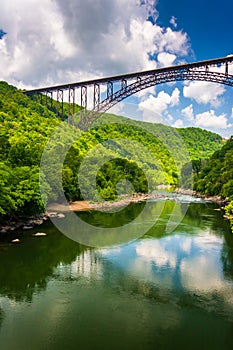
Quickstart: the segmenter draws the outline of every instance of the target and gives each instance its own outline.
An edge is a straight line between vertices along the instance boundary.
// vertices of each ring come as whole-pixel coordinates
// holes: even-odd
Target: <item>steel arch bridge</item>
[[[78,97],[81,110],[81,121],[83,116],[82,126],[86,125],[85,117],[88,107],[91,115],[100,114],[106,111],[119,102],[132,95],[142,90],[155,85],[177,81],[204,81],[233,86],[233,75],[229,74],[229,65],[233,64],[233,54],[232,56],[202,61],[157,69],[121,75],[98,79],[68,84],[47,87],[24,91],[28,96],[39,94],[41,98],[41,104],[43,100],[42,95],[46,96],[45,101],[46,105],[56,103],[56,110],[60,115],[64,115],[64,100],[68,101],[68,120],[74,113]],[[89,101],[90,97],[92,101]]]

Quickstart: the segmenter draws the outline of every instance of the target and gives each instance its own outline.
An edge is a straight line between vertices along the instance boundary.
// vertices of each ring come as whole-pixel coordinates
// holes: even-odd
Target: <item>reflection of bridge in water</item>
[[[57,102],[55,107],[59,115],[64,115],[64,97],[65,93],[68,103],[68,118],[75,114],[75,106],[79,97],[81,111],[81,116],[85,126],[84,116],[88,108],[92,110],[92,114],[105,112],[113,106],[124,99],[142,90],[155,85],[177,81],[182,81],[186,80],[193,81],[204,81],[233,86],[233,75],[229,73],[229,65],[233,63],[233,54],[232,56],[168,67],[133,73],[92,80],[62,85],[41,88],[25,91],[27,95],[39,94],[41,98],[41,103],[45,100],[46,105],[52,107],[53,103]],[[45,99],[42,98],[43,93],[45,95]]]

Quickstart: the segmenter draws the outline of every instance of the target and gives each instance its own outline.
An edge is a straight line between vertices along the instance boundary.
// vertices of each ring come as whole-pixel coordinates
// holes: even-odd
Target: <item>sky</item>
[[[177,64],[221,57],[233,54],[233,23],[232,19],[233,7],[233,0],[212,1],[198,0],[84,0],[0,0],[0,79],[18,87],[27,89],[68,83],[157,68]],[[162,123],[178,127],[196,126],[216,132],[227,138],[233,135],[233,87],[197,81],[162,84],[142,91],[116,105],[111,112],[141,120]],[[233,64],[229,69],[233,75]]]

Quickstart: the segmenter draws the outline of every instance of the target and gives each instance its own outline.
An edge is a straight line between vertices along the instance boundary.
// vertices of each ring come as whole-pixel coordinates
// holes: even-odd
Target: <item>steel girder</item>
[[[140,77],[137,81],[125,86],[112,94],[113,95],[105,99],[99,104],[98,108],[94,109],[95,112],[101,113],[105,112],[113,106],[124,99],[142,90],[155,85],[177,81],[182,81],[186,80],[193,81],[204,81],[233,86],[233,75],[227,75],[223,73],[208,71],[210,70],[204,69],[206,70],[193,70],[173,71],[169,73],[165,74],[164,73],[158,74],[154,74],[146,76]]]
[[[142,90],[155,85],[177,81],[182,81],[186,80],[193,81],[204,81],[233,86],[233,75],[229,75],[229,65],[233,63],[233,56],[215,59],[162,68],[116,76],[69,84],[47,87],[23,92],[28,95],[39,94],[46,94],[46,105],[48,102],[48,97],[52,99],[54,91],[57,95],[57,102],[62,102],[60,107],[62,116],[64,115],[64,109],[63,105],[64,95],[64,91],[68,91],[68,120],[70,120],[70,116],[74,115],[75,111],[75,97],[80,91],[81,107],[81,118],[88,119],[96,113],[103,113],[122,100]],[[93,107],[91,113],[87,113],[89,89],[92,89],[93,99]],[[220,72],[218,68],[224,66],[224,73]],[[56,104],[57,114],[59,114],[59,103]],[[101,86],[104,86],[105,93],[101,93]],[[211,68],[218,67],[215,71]]]

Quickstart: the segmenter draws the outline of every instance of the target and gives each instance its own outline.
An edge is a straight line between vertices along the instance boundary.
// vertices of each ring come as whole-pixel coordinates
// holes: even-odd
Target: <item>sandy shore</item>
[[[144,201],[148,199],[151,199],[161,197],[161,195],[153,194],[135,194],[132,196],[124,196],[119,199],[115,201],[109,202],[111,201],[106,201],[98,203],[91,203],[87,201],[76,201],[69,203],[69,206],[61,204],[55,203],[52,204],[47,207],[47,211],[48,213],[53,212],[66,212],[70,210],[75,211],[85,211],[92,210],[105,209],[110,209],[127,205],[134,202],[134,203]]]
[[[54,212],[52,211],[61,212],[66,212],[70,210],[75,211],[86,211],[91,210],[93,209],[90,203],[86,201],[75,201],[71,203],[70,202],[69,206],[61,204],[55,203],[48,205],[47,210],[47,212]]]

